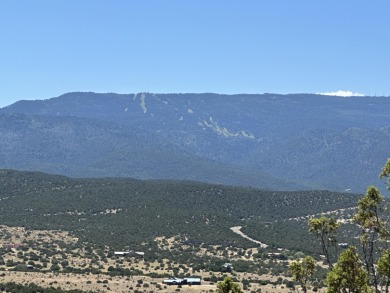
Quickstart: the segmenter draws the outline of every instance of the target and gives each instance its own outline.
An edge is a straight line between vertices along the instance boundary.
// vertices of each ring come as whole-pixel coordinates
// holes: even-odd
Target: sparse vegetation
[[[286,292],[295,286],[287,271],[291,260],[299,261],[307,254],[316,255],[316,271],[313,276],[312,288],[318,291],[324,284],[325,269],[321,267],[320,246],[311,246],[307,229],[307,219],[331,215],[346,224],[340,226],[337,239],[341,241],[357,231],[352,222],[356,209],[357,195],[324,191],[280,192],[189,182],[155,181],[142,181],[130,179],[75,179],[44,174],[4,170],[0,172],[1,191],[0,221],[1,229],[0,269],[5,270],[6,280],[12,280],[11,274],[46,274],[54,281],[40,284],[47,286],[60,286],[65,290],[72,289],[70,279],[57,276],[90,276],[75,289],[112,291],[119,290],[108,278],[114,278],[136,290],[161,288],[162,279],[174,276],[180,278],[198,276],[204,280],[204,286],[216,291],[216,285],[228,276],[242,285],[244,291],[275,287]],[[115,255],[113,251],[140,251],[145,253],[143,258]],[[262,246],[235,233],[230,228],[240,225],[243,233],[266,244]],[[384,277],[387,269],[383,266]]]
[[[275,192],[190,182],[144,181],[125,179],[76,179],[39,173],[19,172],[4,170],[0,172],[1,194],[0,216],[2,248],[1,252],[0,269],[26,274],[50,274],[65,290],[69,284],[54,276],[61,274],[81,276],[88,275],[96,279],[88,279],[83,283],[86,289],[105,285],[113,290],[115,285],[102,282],[99,276],[136,280],[149,277],[148,287],[156,287],[150,282],[173,276],[180,277],[200,276],[213,283],[210,288],[216,289],[216,284],[229,275],[249,289],[261,286],[282,286],[282,280],[290,278],[285,274],[289,259],[293,259],[300,250],[307,252],[311,248],[301,247],[301,240],[296,238],[307,215],[333,210],[340,206],[348,209],[353,203],[354,195],[325,192]],[[234,233],[230,228],[239,224],[245,233],[268,244],[266,249]],[[144,258],[120,257],[114,255],[115,250],[145,251]],[[285,239],[280,239],[278,232],[289,230]],[[134,289],[138,283],[132,283]],[[267,235],[266,231],[274,231]]]

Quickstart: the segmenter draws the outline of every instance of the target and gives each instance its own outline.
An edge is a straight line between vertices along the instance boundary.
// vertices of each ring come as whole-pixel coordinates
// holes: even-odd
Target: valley
[[[390,139],[386,98],[360,97],[342,98],[303,94],[295,95],[275,95],[159,94],[145,93],[126,95],[75,92],[42,101],[21,101],[0,110],[0,288],[14,292],[16,286],[41,292],[216,292],[218,283],[230,276],[246,292],[290,292],[299,286],[289,272],[290,265],[308,255],[313,256],[316,268],[312,284],[317,292],[324,292],[324,278],[327,267],[319,239],[309,233],[308,220],[330,215],[341,225],[337,240],[344,245],[340,252],[351,246],[359,246],[358,228],[352,219],[359,210],[357,204],[362,193],[370,183],[385,186],[378,178],[378,170],[387,156]],[[166,285],[164,279],[201,278],[201,285]]]
[[[134,1],[74,0],[58,1],[0,0],[0,78],[0,293],[390,293],[390,77],[389,1],[184,1],[180,0]]]

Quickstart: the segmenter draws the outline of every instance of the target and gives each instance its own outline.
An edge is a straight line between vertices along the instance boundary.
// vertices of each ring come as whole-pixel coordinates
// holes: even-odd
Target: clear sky
[[[84,91],[130,93],[146,91],[158,93],[189,92],[247,93],[317,93],[345,90],[368,95],[390,95],[390,0],[283,0],[140,0],[136,1],[128,0],[0,0],[0,108],[22,99],[45,99],[72,91]]]

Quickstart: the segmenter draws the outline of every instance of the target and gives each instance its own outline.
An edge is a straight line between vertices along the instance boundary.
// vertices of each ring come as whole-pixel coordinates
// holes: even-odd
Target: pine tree
[[[359,259],[359,257],[356,251],[355,247],[351,246],[341,253],[339,258],[336,264],[328,274],[327,274],[325,282],[327,286],[327,293],[364,293],[375,292],[369,287],[368,274],[364,268],[362,263]]]

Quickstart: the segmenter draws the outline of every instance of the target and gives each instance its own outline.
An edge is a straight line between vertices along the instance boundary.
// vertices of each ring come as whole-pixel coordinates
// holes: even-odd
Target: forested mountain
[[[263,172],[257,172],[241,167],[215,161],[166,146],[162,147],[158,141],[145,135],[141,135],[134,130],[98,120],[74,117],[33,116],[22,114],[0,114],[0,161],[2,167],[23,170],[36,170],[76,177],[130,177],[144,179],[156,178],[163,179],[180,179],[227,184],[258,186],[268,189],[278,189],[295,190],[304,188],[297,184],[273,177]]]
[[[140,178],[183,179],[284,190],[311,189],[349,190],[363,192],[368,184],[378,184],[377,177],[378,170],[389,155],[390,135],[390,97],[337,97],[306,94],[282,95],[273,94],[253,95],[183,94],[159,94],[143,93],[127,95],[86,93],[69,93],[56,98],[33,101],[21,101],[0,110],[0,167],[24,170],[35,170],[80,177],[122,176]]]

